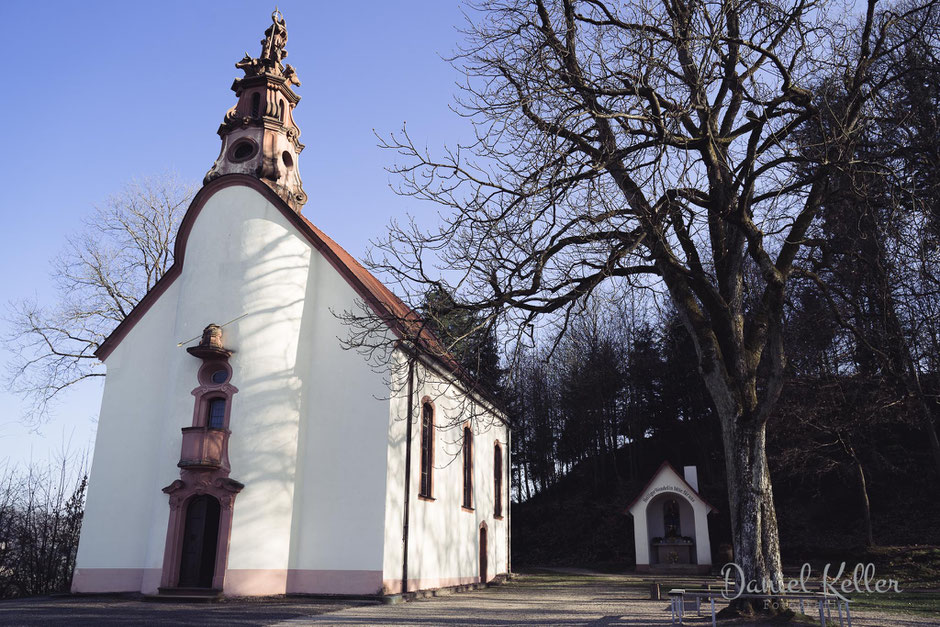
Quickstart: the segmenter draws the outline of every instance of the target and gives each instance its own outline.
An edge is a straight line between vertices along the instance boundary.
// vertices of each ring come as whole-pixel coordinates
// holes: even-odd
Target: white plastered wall
[[[224,324],[224,345],[234,349],[232,382],[239,390],[232,400],[229,452],[233,478],[246,485],[236,499],[225,583],[226,592],[261,594],[284,592],[288,586],[288,571],[370,570],[378,587],[381,581],[388,400],[384,380],[354,351],[342,351],[338,338],[345,334],[331,311],[353,309],[356,294],[329,263],[264,196],[249,187],[233,186],[221,189],[206,201],[189,234],[181,274],[134,326],[106,360],[108,370],[77,568],[137,570],[143,592],[156,592],[162,566],[169,507],[161,488],[177,479],[182,427],[191,426],[197,370],[201,362],[176,344],[199,335],[208,323]]]
[[[408,590],[415,590],[479,582],[479,533],[481,522],[487,526],[488,579],[507,572],[509,508],[509,455],[508,428],[483,404],[469,400],[458,386],[448,383],[446,378],[418,362],[415,368],[415,383],[412,421],[408,548]],[[385,520],[384,578],[387,592],[401,591],[403,544],[404,463],[406,457],[407,367],[404,357],[400,353],[393,374],[393,396],[388,427],[388,470],[389,482]],[[419,499],[421,459],[421,402],[426,396],[432,401],[435,413],[435,433],[432,500]],[[473,433],[473,511],[463,510],[462,431],[468,421]],[[494,445],[499,441],[503,459],[502,501],[503,518],[494,518]]]
[[[349,284],[318,251],[313,250],[306,290],[307,302],[301,334],[302,360],[308,373],[303,382],[304,420],[300,426],[298,463],[300,470],[296,490],[290,577],[288,592],[375,594],[381,589],[386,474],[388,397],[387,370],[354,349],[344,349],[341,339],[349,339],[351,330],[336,316],[345,312],[361,312],[362,301]]]
[[[166,390],[171,389],[175,368],[168,345],[172,345],[178,285],[174,284],[127,335],[124,342],[113,351],[107,361],[107,374],[98,421],[94,453],[76,563],[76,584],[82,581],[81,573],[89,568],[109,571],[109,577],[100,584],[112,591],[136,591],[141,589],[145,567],[158,568],[163,564],[147,559],[154,549],[155,536],[166,533],[167,515],[166,496],[159,491],[178,475],[179,439],[176,446],[175,457],[167,455],[166,430],[170,403]],[[99,592],[108,590],[79,588],[75,591]]]

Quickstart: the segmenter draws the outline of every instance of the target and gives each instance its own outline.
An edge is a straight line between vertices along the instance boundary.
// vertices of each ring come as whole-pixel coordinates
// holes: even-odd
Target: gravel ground
[[[97,597],[40,598],[0,602],[0,625],[280,625],[294,627],[300,625],[414,625],[418,626],[461,625],[657,626],[670,624],[668,601],[651,601],[645,583],[636,577],[568,571],[564,573],[537,573],[520,575],[500,586],[389,605],[363,601],[313,600],[300,598],[234,599],[208,604],[156,603],[136,599]],[[853,612],[853,627],[911,627],[938,624],[925,618]],[[687,616],[686,625],[708,625],[711,619]]]
[[[340,610],[364,603],[351,601],[312,600],[296,598],[246,599],[231,599],[213,603],[188,603],[150,602],[140,599],[121,597],[86,596],[81,597],[35,598],[0,602],[0,626],[60,625],[64,626],[135,625],[249,626],[277,624],[287,620],[298,618],[310,619],[313,615]]]
[[[600,575],[570,570],[563,573],[531,574],[519,575],[501,586],[443,597],[417,600],[394,606],[357,607],[315,617],[294,619],[281,623],[286,626],[307,625],[469,625],[651,626],[672,625],[668,601],[651,601],[647,587],[640,578],[616,575]],[[911,627],[938,624],[925,618],[853,612],[852,627]],[[711,625],[710,616],[694,617],[687,614],[684,623],[690,625]],[[752,624],[746,621],[722,622],[736,627]]]

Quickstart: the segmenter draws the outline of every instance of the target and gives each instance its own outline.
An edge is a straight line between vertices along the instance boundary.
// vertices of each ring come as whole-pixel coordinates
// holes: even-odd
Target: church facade
[[[97,350],[107,372],[72,592],[168,592],[199,589],[233,595],[310,594],[387,594],[489,581],[509,572],[509,427],[502,412],[441,352],[421,350],[421,342],[409,341],[408,327],[418,323],[414,313],[339,246],[299,213],[306,199],[299,173],[300,133],[294,119],[296,71],[283,63],[287,33],[283,18],[275,12],[258,58],[247,57],[236,65],[246,73],[232,87],[239,99],[221,125],[222,151],[184,217],[176,239],[174,265]],[[381,324],[366,339],[388,347],[382,362],[342,344],[349,325],[336,314],[365,307]]]

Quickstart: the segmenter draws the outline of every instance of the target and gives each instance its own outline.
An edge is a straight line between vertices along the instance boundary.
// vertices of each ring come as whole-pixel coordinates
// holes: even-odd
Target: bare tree
[[[781,583],[777,522],[765,449],[766,423],[783,387],[786,361],[783,339],[786,290],[834,174],[853,158],[853,145],[875,95],[898,79],[878,63],[918,30],[935,27],[933,0],[914,0],[903,7],[881,10],[870,0],[859,19],[831,0],[641,0],[624,4],[594,0],[487,0],[470,6],[466,45],[452,61],[468,76],[457,109],[474,124],[475,141],[434,156],[403,132],[382,141],[399,155],[400,193],[443,206],[442,223],[426,232],[414,223],[394,226],[370,261],[374,270],[393,278],[415,303],[430,285],[446,285],[460,296],[460,305],[489,313],[488,322],[513,331],[520,341],[551,317],[563,331],[594,289],[663,288],[694,343],[699,369],[721,422],[736,560],[750,581]],[[823,84],[839,83],[840,107],[830,108]],[[814,145],[807,145],[807,125],[823,126]]]
[[[843,475],[857,495],[865,546],[875,546],[869,487],[868,456],[877,457],[883,466],[889,463],[877,445],[877,440],[883,431],[906,421],[904,412],[892,403],[890,388],[863,376],[840,376],[834,372],[827,375],[807,378],[793,377],[789,382],[778,413],[770,422],[778,427],[774,459],[779,467],[788,469],[787,478],[802,482],[801,491],[820,497],[824,478],[831,474]]]
[[[33,465],[23,469],[7,466],[0,470],[0,598],[40,595],[68,591],[74,569],[87,485],[87,457],[63,453],[46,467]]]
[[[179,223],[194,194],[195,186],[180,181],[173,173],[131,182],[96,209],[85,221],[82,231],[69,238],[62,252],[51,264],[57,300],[51,305],[43,305],[32,298],[11,303],[9,319],[12,331],[4,342],[14,356],[8,372],[7,381],[11,389],[28,399],[31,408],[28,419],[41,422],[47,415],[51,404],[62,391],[85,379],[104,376],[103,368],[94,353],[98,346],[166,272],[173,260],[173,246]]]

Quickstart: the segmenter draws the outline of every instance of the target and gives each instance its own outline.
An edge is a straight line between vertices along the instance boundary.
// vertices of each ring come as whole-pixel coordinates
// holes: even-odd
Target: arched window
[[[502,494],[503,464],[501,448],[498,442],[494,447],[494,495],[495,499],[494,508],[494,517],[498,518],[502,518]]]
[[[251,96],[251,107],[250,116],[253,118],[258,118],[260,115],[260,93],[256,92]]]
[[[231,407],[228,405],[233,393],[238,389],[231,385],[232,369],[226,361],[208,360],[200,368],[197,377],[201,385],[192,392],[196,397],[195,408],[193,420],[193,427],[213,429],[226,429],[229,425]]]
[[[434,449],[434,411],[430,402],[424,402],[422,409],[421,448],[421,468],[419,497],[432,498],[433,447]]]
[[[226,400],[223,398],[213,398],[208,401],[207,422],[207,427],[211,429],[223,429],[225,426],[225,418]]]
[[[472,433],[470,427],[465,427],[463,434],[463,507],[467,509],[472,509],[472,480],[473,476],[472,463]]]

